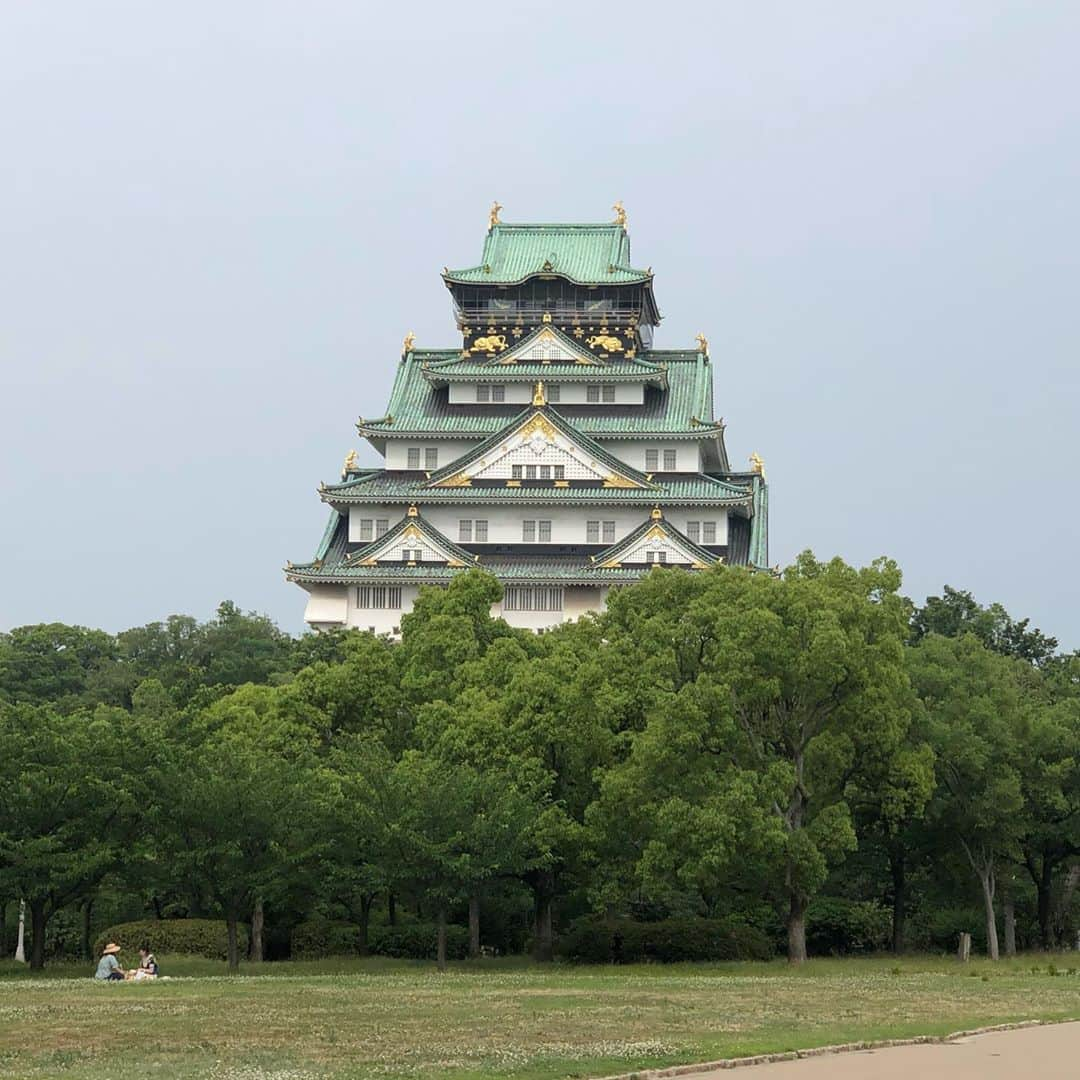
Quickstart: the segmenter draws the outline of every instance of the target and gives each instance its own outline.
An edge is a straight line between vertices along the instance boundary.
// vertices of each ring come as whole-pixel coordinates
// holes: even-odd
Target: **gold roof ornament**
[[[663,514],[660,508],[657,506],[653,508],[650,516],[653,521],[658,521],[663,519]]]
[[[763,459],[756,451],[749,455],[749,459],[751,466],[751,472],[762,477],[762,480],[765,480],[765,467]]]
[[[709,345],[708,340],[703,333],[698,332],[695,339],[698,344],[698,351],[702,354],[707,356],[709,352]]]
[[[625,230],[627,229],[627,214],[625,209],[621,200],[617,200],[612,207],[616,214],[614,223],[620,226]]]
[[[402,355],[406,354],[412,351],[415,344],[415,335],[410,329],[406,334],[403,340],[402,347]]]
[[[541,380],[536,382],[532,401],[533,407],[541,407],[547,405],[547,396],[543,381]]]
[[[498,201],[494,201],[489,214],[489,222],[488,231],[492,230],[494,226],[500,223],[499,213],[503,207]]]
[[[358,465],[358,455],[356,449],[350,449],[344,460],[341,473],[343,480],[350,471],[357,469]]]
[[[418,517],[418,510],[416,504],[410,504],[407,511],[407,517]]]

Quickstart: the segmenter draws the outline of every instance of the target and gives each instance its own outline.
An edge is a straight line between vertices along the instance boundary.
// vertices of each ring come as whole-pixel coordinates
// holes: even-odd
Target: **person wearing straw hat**
[[[102,981],[123,980],[125,976],[116,957],[120,951],[120,946],[114,943],[108,943],[104,948],[94,978]]]

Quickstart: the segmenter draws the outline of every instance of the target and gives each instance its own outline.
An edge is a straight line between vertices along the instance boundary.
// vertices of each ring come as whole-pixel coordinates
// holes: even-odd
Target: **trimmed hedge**
[[[360,952],[360,927],[348,922],[325,919],[313,919],[300,924],[293,929],[291,936],[290,956],[294,959],[318,959],[334,956],[354,955]]]
[[[97,955],[107,943],[114,942],[121,946],[125,954],[132,954],[146,942],[154,952],[164,955],[190,955],[222,960],[227,959],[227,927],[225,921],[200,919],[176,919],[172,920],[143,920],[119,924],[106,928],[95,938],[94,947]],[[238,926],[238,940],[241,957],[247,954],[248,934],[246,925]]]
[[[768,960],[776,954],[767,934],[757,928],[733,919],[715,920],[700,918],[671,919],[654,922],[639,922],[628,919],[607,920],[595,918],[577,920],[559,940],[559,953],[568,959],[584,963],[682,962],[689,961]]]
[[[428,959],[436,957],[437,943],[437,926],[427,923],[411,923],[373,928],[370,933],[369,950],[372,954],[390,957],[414,959]],[[457,925],[446,925],[447,957],[451,959],[464,959],[468,954],[468,929]]]

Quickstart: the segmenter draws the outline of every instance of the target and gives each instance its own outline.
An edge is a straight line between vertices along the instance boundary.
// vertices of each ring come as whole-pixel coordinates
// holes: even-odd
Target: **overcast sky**
[[[884,553],[897,559],[916,600],[948,583],[1027,616],[1071,648],[1080,646],[1076,553],[1080,532],[1077,486],[1080,8],[1076,2],[612,3],[549,4],[298,2],[75,3],[6,0],[0,21],[0,628],[52,619],[116,630],[184,611],[204,618],[225,597],[300,631],[305,594],[282,579],[284,561],[310,558],[326,522],[316,485],[336,478],[346,451],[356,446],[355,417],[382,414],[405,330],[427,348],[457,344],[441,268],[478,262],[491,200],[500,199],[505,221],[608,221],[615,198],[627,204],[634,264],[655,268],[660,348],[689,346],[700,329],[709,336],[733,465],[760,451],[771,483],[771,561],[785,563],[804,548],[862,563]]]

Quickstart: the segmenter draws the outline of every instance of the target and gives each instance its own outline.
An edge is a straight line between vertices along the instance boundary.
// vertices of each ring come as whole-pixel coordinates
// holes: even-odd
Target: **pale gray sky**
[[[918,599],[948,582],[1031,618],[1070,647],[1080,646],[1080,609],[1073,556],[1080,540],[1077,483],[1080,15],[1076,2],[612,3],[551,4],[296,2],[8,2],[0,6],[0,628],[52,619],[117,629],[182,611],[204,617],[225,597],[300,630],[304,594],[280,575],[284,560],[310,558],[326,521],[315,487],[336,477],[359,415],[382,413],[405,330],[431,348],[456,341],[441,267],[476,263],[493,197],[507,220],[606,220],[617,197],[629,210],[634,263],[653,266],[662,312],[658,346],[688,346],[699,329],[710,337],[733,462],[757,449],[766,460],[772,489],[771,560],[784,563],[805,546],[860,563],[887,553],[904,566],[906,590]]]

